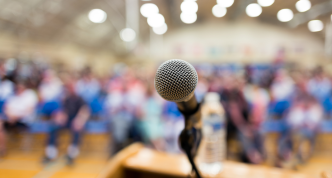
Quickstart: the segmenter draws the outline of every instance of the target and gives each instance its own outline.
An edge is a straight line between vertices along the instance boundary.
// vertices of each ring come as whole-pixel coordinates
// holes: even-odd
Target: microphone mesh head
[[[165,99],[169,101],[178,102],[182,102],[187,101],[194,95],[194,91],[196,87],[198,81],[198,77],[196,71],[192,65],[185,61],[177,59],[173,59],[165,62],[159,67],[156,73],[155,80],[155,87],[158,93]]]

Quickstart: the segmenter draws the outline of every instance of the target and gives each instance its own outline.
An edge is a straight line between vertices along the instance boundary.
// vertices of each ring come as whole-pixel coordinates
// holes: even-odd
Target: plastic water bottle
[[[202,130],[203,136],[201,144],[198,153],[198,166],[201,172],[210,176],[214,176],[218,174],[222,169],[222,162],[226,156],[226,143],[225,139],[226,131],[225,133],[226,128],[224,110],[220,102],[220,98],[218,94],[210,92],[212,93],[207,93],[204,99],[204,103],[202,106],[202,123],[203,121]]]

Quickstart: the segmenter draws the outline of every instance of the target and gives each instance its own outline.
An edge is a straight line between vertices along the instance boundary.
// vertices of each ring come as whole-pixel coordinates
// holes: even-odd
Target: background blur
[[[13,0],[0,0],[0,155],[0,173],[15,177],[95,177],[111,157],[123,148],[136,141],[144,142],[148,147],[174,154],[181,153],[176,139],[184,126],[183,119],[175,104],[164,100],[155,92],[153,81],[156,69],[163,62],[169,59],[182,59],[194,65],[200,77],[195,96],[203,103],[206,92],[217,92],[220,96],[220,101],[224,108],[227,122],[227,159],[248,163],[280,167],[317,175],[323,170],[331,170],[332,162],[332,27],[332,2],[328,0],[257,0],[149,0]],[[239,134],[257,141],[247,143]],[[72,167],[68,168],[63,162],[64,156]]]

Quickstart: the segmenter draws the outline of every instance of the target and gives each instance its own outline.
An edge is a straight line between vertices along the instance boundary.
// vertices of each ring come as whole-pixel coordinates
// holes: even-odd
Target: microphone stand
[[[187,113],[183,112],[183,110],[181,110],[181,103],[177,103],[180,111],[183,115],[185,119],[185,127],[182,131],[179,137],[179,141],[181,148],[186,154],[192,167],[192,169],[195,173],[197,178],[201,178],[201,176],[198,170],[194,161],[194,157],[196,156],[199,145],[202,137],[202,133],[200,128],[196,128],[194,124],[198,123],[201,118],[200,107],[200,105],[197,105],[197,108],[193,111],[195,112]]]
[[[200,174],[197,168],[193,158],[194,158],[197,152],[197,148],[199,144],[201,135],[201,129],[195,129],[193,126],[190,130],[184,129],[181,133],[179,137],[180,143],[182,149],[186,154],[186,155],[188,158],[193,170],[195,173],[197,178],[201,178]]]

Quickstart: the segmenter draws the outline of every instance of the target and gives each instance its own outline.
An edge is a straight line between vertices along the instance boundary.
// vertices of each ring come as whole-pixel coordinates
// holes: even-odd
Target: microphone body
[[[198,77],[196,71],[192,65],[185,61],[176,59],[165,61],[158,69],[155,78],[155,87],[160,96],[166,100],[176,102],[177,106],[179,110],[185,118],[185,128],[181,133],[179,137],[179,142],[182,149],[186,154],[198,178],[201,177],[193,159],[196,154],[202,137],[201,126],[201,118],[200,105],[197,101],[194,92],[198,82]]]
[[[198,82],[198,76],[196,71],[192,65],[185,61],[177,59],[173,59],[165,62],[159,67],[156,73],[155,80],[155,87],[160,96],[166,100],[176,102],[178,108],[180,112],[184,115],[186,122],[186,128],[193,125],[199,124],[200,118],[200,106],[195,97],[194,92]]]

